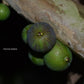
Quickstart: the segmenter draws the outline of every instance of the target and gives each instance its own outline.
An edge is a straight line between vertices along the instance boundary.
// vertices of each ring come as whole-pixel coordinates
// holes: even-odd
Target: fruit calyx
[[[41,32],[39,32],[38,31],[37,36],[43,36],[45,34]]]
[[[66,57],[65,60],[66,62],[70,62],[70,58],[68,57]]]

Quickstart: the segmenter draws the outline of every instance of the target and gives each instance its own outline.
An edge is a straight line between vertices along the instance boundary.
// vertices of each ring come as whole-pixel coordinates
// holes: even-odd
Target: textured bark
[[[78,54],[82,57],[84,58],[84,20],[83,18],[80,14],[78,8],[77,8],[75,3],[71,0],[5,0],[8,4],[12,6],[19,14],[21,14],[27,19],[35,23],[36,22],[46,22],[50,24],[53,27],[54,31],[55,29],[56,37],[69,47]]]

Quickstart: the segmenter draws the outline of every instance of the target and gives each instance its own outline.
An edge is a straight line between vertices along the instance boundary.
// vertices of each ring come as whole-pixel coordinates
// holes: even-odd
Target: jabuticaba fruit
[[[29,51],[28,56],[29,60],[30,59],[32,63],[38,66],[43,66],[44,64],[44,59],[43,58],[39,58],[35,56],[31,53]]]
[[[48,24],[44,22],[41,22],[33,24],[31,28],[28,30],[27,37],[28,41],[27,39],[29,45],[31,49],[37,52],[43,52],[44,53],[50,50],[50,48],[51,50],[54,45],[55,45],[56,41],[56,36],[54,31],[52,27]]]
[[[68,68],[70,65],[72,61],[72,54],[69,48],[63,44],[59,41],[57,40],[55,45],[49,52],[45,54],[44,59],[44,61],[47,67],[52,70],[55,71],[62,71]]]
[[[23,27],[22,33],[22,37],[23,41],[27,44],[27,32],[29,29],[33,24],[29,24],[31,25],[27,25],[24,29]]]

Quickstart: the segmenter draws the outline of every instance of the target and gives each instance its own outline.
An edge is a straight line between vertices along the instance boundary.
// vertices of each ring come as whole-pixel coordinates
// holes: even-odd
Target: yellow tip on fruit
[[[69,62],[69,57],[66,57],[65,60],[67,62]]]
[[[43,33],[41,33],[41,36],[43,36]]]
[[[37,36],[38,35],[39,36],[43,36],[43,33],[42,32],[38,32]]]

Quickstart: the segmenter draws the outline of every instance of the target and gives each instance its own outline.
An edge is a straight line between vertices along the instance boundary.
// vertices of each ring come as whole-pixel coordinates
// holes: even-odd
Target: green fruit
[[[0,3],[0,21],[6,20],[10,15],[10,11],[8,7],[4,4]]]
[[[27,43],[27,32],[32,25],[32,24],[28,25],[22,30],[22,38],[25,43]]]
[[[34,54],[28,53],[28,56],[32,63],[39,66],[43,66],[44,64],[44,60],[42,58],[38,58],[33,55]]]
[[[51,50],[52,51],[49,51],[46,55],[45,53],[44,59],[45,63],[49,69],[50,68],[51,70],[58,71],[62,71],[66,69],[70,66],[72,59],[72,54],[68,47],[64,45],[59,41],[57,40],[56,44],[55,45]]]
[[[48,24],[43,22],[38,22],[40,23],[36,23],[33,25],[32,26],[29,30],[27,35],[28,39],[28,43],[31,49],[37,52],[43,52],[43,53],[48,51],[55,45],[56,41],[56,36],[54,31],[52,27]]]

